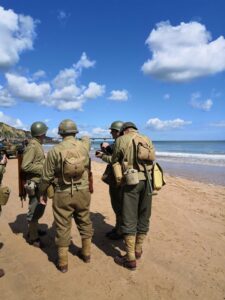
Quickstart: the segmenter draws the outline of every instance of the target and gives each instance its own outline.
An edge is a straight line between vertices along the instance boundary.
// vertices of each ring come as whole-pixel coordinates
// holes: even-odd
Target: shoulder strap
[[[139,133],[135,133],[131,139],[125,152],[124,155],[122,163],[124,162],[125,157],[127,157],[128,153],[129,150],[133,142],[133,141],[138,134]],[[133,162],[129,161],[128,160],[128,165],[129,167],[133,167]]]

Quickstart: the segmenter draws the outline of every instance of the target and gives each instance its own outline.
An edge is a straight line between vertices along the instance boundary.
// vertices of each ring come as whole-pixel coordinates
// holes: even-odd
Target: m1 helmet
[[[111,130],[115,130],[120,131],[122,126],[123,126],[123,122],[121,121],[114,121],[109,128]]]
[[[48,128],[45,123],[44,123],[40,121],[36,121],[38,122],[34,122],[31,126],[31,135],[34,137],[42,136],[42,135],[46,134],[46,133],[48,129]]]
[[[78,133],[78,129],[76,123],[69,119],[66,119],[62,121],[59,125],[58,130],[58,134],[63,135],[72,134],[74,134]]]
[[[121,131],[122,132],[128,128],[132,128],[136,130],[138,130],[137,126],[132,122],[125,122],[121,128],[120,132]]]

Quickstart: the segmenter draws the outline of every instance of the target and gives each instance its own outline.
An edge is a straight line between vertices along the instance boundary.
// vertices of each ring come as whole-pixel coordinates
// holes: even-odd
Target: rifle
[[[20,151],[17,156],[18,160],[18,183],[19,191],[19,195],[21,202],[21,207],[23,207],[23,201],[26,201],[26,195],[27,195],[26,191],[24,187],[25,183],[25,180],[24,175],[21,169],[21,168],[23,157],[22,151]]]
[[[93,193],[94,192],[93,183],[93,174],[91,170],[91,160],[89,157],[89,166],[88,175],[89,185],[89,189],[90,193]]]

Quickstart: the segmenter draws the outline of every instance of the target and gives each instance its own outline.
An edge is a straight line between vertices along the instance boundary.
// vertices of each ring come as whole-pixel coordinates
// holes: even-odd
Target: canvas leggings
[[[71,236],[72,218],[74,218],[77,227],[81,237],[81,239],[87,239],[93,237],[93,232],[92,223],[90,219],[90,205],[91,195],[89,191],[85,189],[83,190],[73,191],[73,195],[69,192],[55,192],[53,203],[53,211],[54,219],[56,226],[56,237],[55,242],[58,247],[69,247],[71,240]]]

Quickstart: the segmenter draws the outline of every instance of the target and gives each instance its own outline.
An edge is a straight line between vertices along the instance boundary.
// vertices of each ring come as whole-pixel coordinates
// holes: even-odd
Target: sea
[[[182,177],[196,181],[205,182],[210,184],[223,185],[225,186],[225,141],[153,141],[156,152],[156,159],[166,173],[172,176],[178,177]],[[95,151],[100,148],[100,144],[104,141],[99,139],[100,140],[93,140],[91,147],[91,155],[92,159],[100,162],[102,161],[94,157]],[[46,152],[53,145],[45,145]],[[108,140],[104,142],[112,143],[112,140]]]

